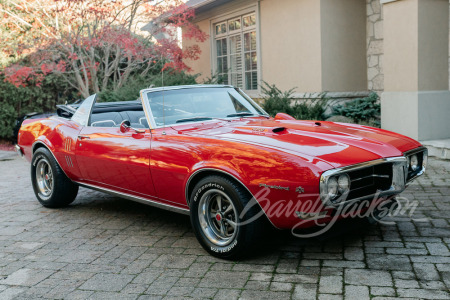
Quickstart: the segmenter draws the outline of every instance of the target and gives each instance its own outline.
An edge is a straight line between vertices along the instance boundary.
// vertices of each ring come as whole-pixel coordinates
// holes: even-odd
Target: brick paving
[[[193,298],[237,299],[387,299],[396,297],[430,299],[449,299],[450,277],[450,195],[450,161],[430,160],[427,174],[410,186],[402,195],[411,201],[416,200],[420,202],[411,219],[408,215],[395,217],[393,225],[360,226],[356,221],[342,223],[322,238],[300,239],[287,234],[270,234],[259,251],[250,259],[233,262],[220,260],[210,256],[200,247],[192,233],[188,217],[146,206],[82,188],[76,200],[70,207],[63,209],[46,209],[37,202],[31,187],[28,163],[9,152],[0,152],[0,299],[170,299]]]

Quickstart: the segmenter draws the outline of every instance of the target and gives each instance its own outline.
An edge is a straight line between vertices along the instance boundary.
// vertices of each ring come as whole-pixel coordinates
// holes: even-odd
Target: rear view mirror
[[[131,125],[130,121],[126,120],[125,120],[121,122],[120,127],[120,131],[123,133],[127,132],[131,127]]]
[[[140,129],[132,128],[129,120],[125,120],[121,122],[120,127],[120,131],[123,133],[125,133],[131,129],[135,131],[137,133],[145,133],[145,129]]]

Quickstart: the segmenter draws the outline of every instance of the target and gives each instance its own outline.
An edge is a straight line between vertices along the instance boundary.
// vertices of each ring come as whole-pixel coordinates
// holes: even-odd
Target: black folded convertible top
[[[138,99],[130,101],[106,102],[99,102],[94,104],[93,113],[114,112],[123,111],[127,111],[142,110],[142,102]],[[56,104],[58,116],[66,118],[71,118],[81,104],[82,102],[73,104],[57,105]]]

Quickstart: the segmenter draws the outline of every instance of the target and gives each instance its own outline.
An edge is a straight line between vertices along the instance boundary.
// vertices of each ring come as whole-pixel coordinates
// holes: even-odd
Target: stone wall
[[[366,0],[367,8],[367,46],[368,86],[368,90],[372,90],[381,93],[384,89],[383,57],[383,22],[382,5],[380,4],[380,0]]]

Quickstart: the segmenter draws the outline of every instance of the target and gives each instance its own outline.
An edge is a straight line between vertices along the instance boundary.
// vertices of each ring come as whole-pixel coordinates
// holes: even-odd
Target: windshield
[[[189,88],[152,92],[148,92],[147,96],[153,116],[155,120],[156,126],[171,125],[186,122],[192,122],[209,120],[215,118],[226,118],[252,116],[267,116],[267,114],[254,102],[239,90],[229,87],[218,87],[203,88]]]

